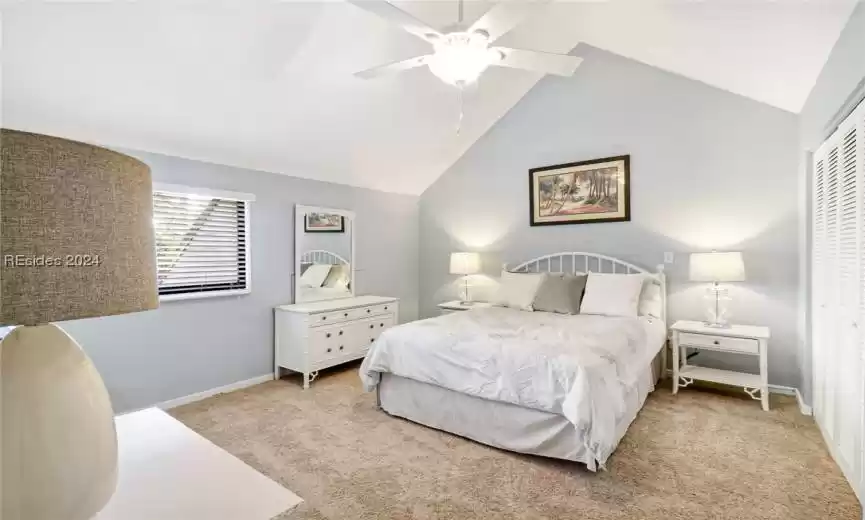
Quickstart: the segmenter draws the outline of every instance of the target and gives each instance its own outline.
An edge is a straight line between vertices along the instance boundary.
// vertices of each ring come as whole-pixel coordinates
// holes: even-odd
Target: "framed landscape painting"
[[[530,226],[630,221],[629,169],[630,155],[625,155],[565,164],[529,169],[530,197]]]
[[[344,217],[338,214],[318,213],[308,213],[305,217],[305,225],[304,229],[306,233],[319,232],[332,232],[339,233],[344,232]]]

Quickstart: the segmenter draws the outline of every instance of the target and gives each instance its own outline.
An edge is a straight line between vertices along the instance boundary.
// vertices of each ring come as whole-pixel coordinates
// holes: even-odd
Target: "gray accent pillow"
[[[564,314],[578,314],[587,280],[587,275],[577,275],[548,273],[541,283],[532,305],[535,311],[540,311]]]

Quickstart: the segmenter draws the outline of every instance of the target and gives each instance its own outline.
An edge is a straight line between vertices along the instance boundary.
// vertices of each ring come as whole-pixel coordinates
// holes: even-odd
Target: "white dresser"
[[[319,370],[364,357],[370,346],[381,333],[398,322],[398,299],[393,297],[371,296],[359,296],[333,300],[319,301],[279,306],[275,308],[275,331],[274,376],[277,380],[284,368],[304,374],[304,388],[308,388],[311,381],[315,379]]]

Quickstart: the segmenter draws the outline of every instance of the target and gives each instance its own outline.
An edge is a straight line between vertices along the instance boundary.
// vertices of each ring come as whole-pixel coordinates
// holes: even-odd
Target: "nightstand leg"
[[[674,331],[672,341],[672,346],[673,360],[672,367],[673,373],[672,392],[674,395],[678,393],[679,379],[679,363],[680,351],[678,341],[678,333]]]
[[[665,342],[661,355],[661,370],[660,374],[659,381],[666,379],[668,367],[668,351],[669,347]]]
[[[767,343],[764,339],[759,342],[760,356],[760,371],[762,387],[761,388],[761,403],[763,411],[769,411],[769,398],[768,375],[767,350]]]

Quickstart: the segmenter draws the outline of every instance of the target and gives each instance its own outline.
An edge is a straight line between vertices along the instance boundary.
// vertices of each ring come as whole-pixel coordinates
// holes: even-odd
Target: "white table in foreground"
[[[92,520],[268,520],[294,507],[302,501],[299,497],[210,442],[161,410],[152,408],[116,417],[118,440],[119,474],[117,490],[107,506]]]
[[[672,327],[673,373],[673,394],[677,393],[679,387],[689,386],[694,380],[700,380],[742,387],[749,396],[761,402],[763,410],[769,411],[768,370],[768,340],[770,336],[770,328],[757,326],[734,325],[724,328],[712,327],[700,322],[679,320]],[[687,348],[709,350],[754,356],[759,359],[759,374],[753,374],[728,370],[715,369],[687,364]]]

